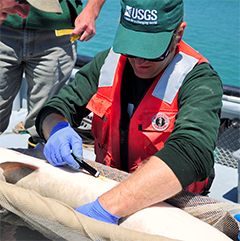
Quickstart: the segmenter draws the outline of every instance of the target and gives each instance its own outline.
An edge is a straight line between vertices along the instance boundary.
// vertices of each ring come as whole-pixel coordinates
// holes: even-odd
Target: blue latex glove
[[[87,216],[95,219],[101,221],[118,225],[118,222],[121,217],[114,215],[110,213],[105,209],[102,206],[99,202],[99,198],[97,198],[94,202],[83,205],[79,207],[74,211],[76,211]]]
[[[240,214],[236,214],[234,217],[239,223],[240,221]]]
[[[60,166],[68,164],[70,166],[74,168],[79,168],[79,164],[75,161],[71,154],[71,150],[72,151],[74,155],[80,159],[82,159],[83,155],[82,146],[82,139],[73,129],[68,122],[60,122],[53,128],[51,132],[48,140],[45,146],[43,151],[46,158],[53,166]]]
[[[239,223],[240,221],[240,214],[236,214],[234,217]],[[240,234],[239,232],[238,239],[239,241],[240,239]]]

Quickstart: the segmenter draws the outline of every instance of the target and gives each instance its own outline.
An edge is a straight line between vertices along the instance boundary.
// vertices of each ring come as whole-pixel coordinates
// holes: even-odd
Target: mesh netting
[[[239,227],[236,221],[230,214],[230,212],[237,209],[239,214],[240,210],[240,205],[238,204],[227,202],[221,202],[215,199],[209,197],[198,195],[187,191],[183,191],[175,196],[165,201],[172,205],[180,208],[192,215],[213,226],[224,233],[228,236],[234,240],[238,240]]]
[[[232,157],[232,153],[237,150],[240,149],[240,128],[237,126],[230,126],[220,137],[217,143],[217,146],[214,152],[215,154],[215,162],[219,164],[238,169],[238,164],[237,160]]]
[[[195,217],[213,226],[225,234],[232,239],[236,241],[239,231],[239,227],[237,221],[230,214],[231,211],[236,210],[240,214],[240,204],[230,203],[221,202],[212,198],[195,194],[187,191],[183,191],[175,196],[167,200],[166,202],[176,207],[178,207]],[[117,170],[89,160],[84,160],[87,162],[93,167],[97,169],[101,174],[103,176],[116,181],[121,182],[127,178],[131,175],[122,171]],[[32,149],[18,149],[18,151],[28,155],[33,156],[40,158],[45,159],[42,153],[42,147],[38,145],[38,148]]]
[[[92,219],[75,211],[69,206],[64,203],[54,199],[44,197],[35,192],[21,188],[17,186],[0,181],[0,197],[1,205],[5,208],[23,219],[28,226],[38,231],[48,238],[52,240],[97,240],[95,241],[107,240],[132,241],[137,240],[150,241],[148,240],[165,241],[174,241],[174,239],[144,233],[109,224]],[[18,220],[12,218],[12,215],[10,221],[6,214],[1,216],[1,219],[9,220],[7,222],[15,222]]]
[[[106,178],[95,178],[85,173],[70,169],[69,167],[63,168],[57,168],[42,160],[16,152],[1,149],[0,164],[0,176],[3,181],[0,184],[0,204],[11,212],[22,218],[29,226],[43,234],[51,240],[118,240],[166,240],[177,239],[191,241],[193,237],[198,236],[194,240],[200,241],[207,240],[210,235],[210,241],[229,240],[228,237],[210,226],[178,208],[171,206],[167,203],[163,203],[147,208],[121,220],[119,226],[103,223],[78,214],[74,209],[79,205],[83,204],[81,199],[88,203],[88,197],[94,195],[91,199],[94,201],[99,192],[106,191],[106,186],[111,188],[118,183]],[[206,230],[205,234],[200,230]]]

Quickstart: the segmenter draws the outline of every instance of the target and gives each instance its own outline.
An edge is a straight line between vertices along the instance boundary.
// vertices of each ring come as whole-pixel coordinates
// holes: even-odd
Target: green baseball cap
[[[126,54],[149,59],[159,58],[166,50],[171,40],[175,27],[180,23],[183,18],[184,13],[183,0],[121,0],[121,15],[120,20],[113,44],[113,51],[117,53]]]

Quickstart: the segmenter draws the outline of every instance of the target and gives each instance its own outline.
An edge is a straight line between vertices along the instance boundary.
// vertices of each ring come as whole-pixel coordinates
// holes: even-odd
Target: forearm
[[[95,25],[95,21],[98,17],[102,7],[105,2],[105,0],[88,0],[88,1],[82,12],[81,12],[75,20],[75,29],[71,32],[70,36],[76,36],[76,35],[80,36],[79,40],[82,41],[87,41],[91,39],[95,34],[96,32]]]
[[[100,12],[102,7],[104,4],[106,0],[88,0],[88,1],[85,7],[84,8],[85,10],[91,12],[89,13],[93,13],[94,18],[95,16],[95,20],[96,20]]]
[[[43,122],[42,123],[42,132],[44,136],[44,137],[47,141],[49,138],[50,133],[54,126],[61,122],[68,121],[61,115],[56,113],[52,113],[50,114],[44,118]]]
[[[108,211],[113,214],[118,216],[125,217],[138,211],[142,209],[150,206],[154,204],[165,200],[173,196],[182,190],[182,187],[179,181],[173,172],[162,160],[155,156],[152,156],[146,164],[126,180],[114,188],[100,196],[99,200],[101,205]]]

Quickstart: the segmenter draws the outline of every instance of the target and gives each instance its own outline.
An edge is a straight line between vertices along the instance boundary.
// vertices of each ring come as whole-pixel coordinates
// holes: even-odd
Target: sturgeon
[[[120,183],[104,177],[95,178],[83,170],[74,170],[69,167],[54,167],[46,161],[41,159],[30,156],[14,151],[3,148],[0,148],[0,167],[2,178],[7,182],[25,189],[33,190],[42,196],[58,200],[68,205],[74,209],[81,205],[94,201],[97,197]],[[139,211],[125,218],[123,218],[119,226],[122,227],[155,235],[164,236],[171,239],[190,241],[194,240],[197,241],[207,240],[216,241],[225,241],[232,240],[217,229],[206,223],[192,216],[179,208],[170,205],[164,202],[161,202],[152,206]]]

